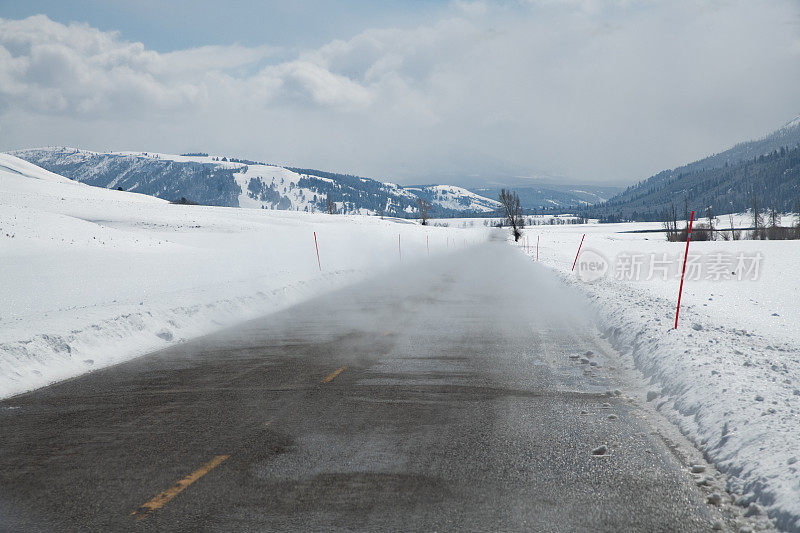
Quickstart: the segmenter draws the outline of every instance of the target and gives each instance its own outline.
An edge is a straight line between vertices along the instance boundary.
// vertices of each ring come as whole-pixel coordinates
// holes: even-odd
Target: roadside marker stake
[[[321,265],[319,256],[319,252],[318,248],[316,232],[314,230],[314,235],[316,254],[317,254],[319,270],[321,271]]]
[[[686,244],[684,261],[683,265],[677,306],[676,309],[675,325],[675,329],[677,329],[681,298],[687,259],[688,257],[688,252],[691,235],[692,228],[694,215],[695,211],[692,211],[688,231]]]
[[[398,234],[398,246],[399,258],[401,262],[402,260],[402,255],[400,238],[400,234]]]
[[[537,235],[537,239],[536,256],[536,260],[538,263],[539,251],[539,241],[540,235]]]
[[[426,235],[426,243],[427,253],[428,257],[430,253],[429,242],[429,237],[430,236]]]
[[[583,234],[576,256],[575,260],[573,264],[572,270],[573,272],[580,252],[581,247],[585,237],[585,234]]]

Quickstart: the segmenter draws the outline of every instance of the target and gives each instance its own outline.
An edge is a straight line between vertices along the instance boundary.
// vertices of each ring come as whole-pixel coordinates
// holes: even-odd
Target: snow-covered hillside
[[[442,216],[484,213],[496,210],[500,203],[459,187],[439,185],[411,188],[360,177],[306,169],[285,168],[281,166],[209,155],[177,155],[147,152],[121,152],[105,153],[59,147],[15,151],[13,155],[75,180],[99,187],[144,193],[171,201],[184,198],[200,204],[250,208],[312,212],[327,212],[329,199],[340,213],[413,217],[417,212],[417,202],[420,197],[431,203],[431,215]]]
[[[500,206],[498,201],[481,196],[464,188],[450,185],[430,185],[421,187],[406,187],[405,190],[411,192],[430,203],[433,206],[457,212],[487,213],[497,211]]]
[[[527,228],[519,247],[533,259],[562,273],[567,283],[580,287],[594,303],[601,325],[612,342],[647,379],[641,398],[651,401],[689,436],[709,460],[730,477],[728,487],[737,503],[756,515],[764,508],[783,530],[800,531],[800,352],[800,280],[794,273],[800,261],[798,241],[715,241],[691,243],[678,330],[674,329],[675,310],[685,243],[666,241],[662,233],[626,233],[631,230],[660,229],[660,223],[549,225]],[[747,215],[737,216],[734,225],[747,225]],[[583,234],[585,238],[577,264],[572,268]],[[721,217],[718,226],[728,226],[727,217]],[[697,474],[698,483],[706,483],[705,474]]]
[[[0,398],[118,362],[247,318],[255,317],[396,265],[402,265],[483,238],[485,232],[421,226],[404,220],[400,223],[375,217],[317,214],[172,204],[152,196],[94,187],[59,176],[10,155],[0,154],[0,249],[3,278],[0,302]],[[315,231],[319,246],[320,264],[315,251]]]

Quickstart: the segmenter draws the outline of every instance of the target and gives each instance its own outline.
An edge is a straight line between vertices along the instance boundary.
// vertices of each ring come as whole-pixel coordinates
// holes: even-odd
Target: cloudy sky
[[[401,0],[295,0],[291,2],[184,0],[0,0],[0,150],[49,145],[67,145],[99,150],[204,151],[383,178],[406,184],[439,181],[470,184],[540,176],[574,182],[628,183],[769,132],[800,114],[800,4],[797,0],[621,1],[585,0],[516,0],[489,2]]]

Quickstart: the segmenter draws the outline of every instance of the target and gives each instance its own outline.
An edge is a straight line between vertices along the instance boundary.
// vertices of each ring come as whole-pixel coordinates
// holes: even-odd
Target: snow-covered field
[[[766,509],[782,529],[800,531],[800,307],[800,278],[796,272],[800,261],[800,241],[728,241],[692,242],[677,331],[673,327],[685,243],[668,243],[662,233],[618,233],[626,230],[660,228],[659,224],[633,224],[541,226],[529,228],[519,246],[535,260],[537,237],[539,241],[539,261],[562,274],[566,282],[585,290],[597,309],[600,323],[617,349],[631,359],[649,382],[650,399],[700,448],[707,458],[730,476],[729,489],[745,507],[754,502]],[[572,268],[583,233],[585,240],[574,273]],[[720,218],[721,227],[728,227],[728,216]],[[740,216],[736,224],[747,225],[746,217]]]
[[[366,216],[336,216],[281,211],[176,205],[148,196],[87,186],[43,170],[12,156],[0,154],[0,251],[3,286],[0,301],[0,398],[106,366],[285,306],[397,265],[424,257],[428,254],[442,253],[485,236],[485,231],[427,227]],[[314,231],[318,237],[321,271],[315,253]]]

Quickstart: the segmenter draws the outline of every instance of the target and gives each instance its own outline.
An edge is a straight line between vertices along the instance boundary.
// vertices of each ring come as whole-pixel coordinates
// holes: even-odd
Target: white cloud
[[[335,109],[354,110],[367,107],[371,104],[373,97],[369,90],[346,76],[333,73],[322,65],[308,61],[299,60],[280,64],[274,67],[268,67],[261,72],[260,76],[268,80],[267,84],[277,88],[272,99],[284,98],[290,101],[294,101],[301,105],[311,103]]]
[[[480,174],[550,172],[586,179],[630,180],[764,133],[800,112],[800,49],[797,36],[798,6],[790,0],[760,1],[731,0],[702,5],[687,1],[533,0],[513,3],[453,2],[450,16],[408,29],[372,29],[290,57],[278,47],[208,46],[163,54],[83,24],[62,25],[41,15],[18,21],[0,19],[0,123],[4,127],[0,148],[47,144],[68,144],[99,148],[167,150],[202,149],[293,163],[417,181],[428,173]]]
[[[73,115],[90,118],[112,114],[126,115],[147,110],[163,110],[197,102],[198,88],[190,83],[162,79],[158,76],[159,66],[165,59],[155,52],[146,50],[142,44],[120,41],[115,33],[105,33],[85,25],[75,24],[65,26],[40,15],[19,21],[0,20],[0,56],[5,58],[0,69],[0,103],[19,111]]]

